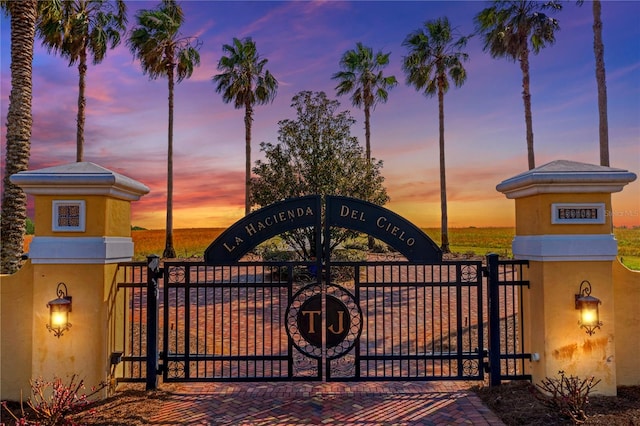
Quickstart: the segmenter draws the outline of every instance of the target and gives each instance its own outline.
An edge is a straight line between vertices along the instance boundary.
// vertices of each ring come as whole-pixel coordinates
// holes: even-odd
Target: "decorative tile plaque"
[[[605,223],[605,203],[554,203],[551,207],[551,224],[601,224]]]
[[[52,230],[59,232],[85,232],[85,200],[53,200],[52,211],[53,216],[52,221]]]

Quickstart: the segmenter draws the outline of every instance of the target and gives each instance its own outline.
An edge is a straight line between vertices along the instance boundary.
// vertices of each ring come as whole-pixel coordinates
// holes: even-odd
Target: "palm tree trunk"
[[[604,59],[604,47],[602,37],[601,4],[600,0],[593,0],[593,14],[594,50],[596,66],[596,76],[598,95],[599,129],[600,165],[605,166],[610,166],[609,153],[608,128],[607,94],[605,68]]]
[[[28,0],[9,3],[11,19],[11,90],[7,115],[6,138],[6,151],[0,224],[1,243],[0,248],[0,273],[7,274],[16,272],[20,267],[20,256],[23,252],[23,248],[27,208],[27,199],[24,190],[10,182],[11,175],[28,169],[30,152],[30,143],[32,127],[32,70],[37,4],[35,0]]]
[[[172,212],[173,202],[173,119],[174,97],[174,85],[173,64],[170,64],[168,72],[168,82],[169,96],[168,100],[169,106],[168,129],[168,141],[167,164],[167,195],[166,218],[166,237],[165,248],[163,254],[163,258],[176,258],[176,253],[173,244],[173,216]]]
[[[371,134],[370,129],[370,109],[369,105],[365,105],[364,109],[365,119],[365,131],[366,153],[367,163],[368,167],[371,167],[371,151],[370,138]],[[375,244],[374,237],[368,235],[368,249],[371,250],[373,249]],[[369,190],[367,189],[366,201],[371,201],[371,194],[368,193]]]
[[[447,208],[446,185],[445,152],[444,125],[444,99],[443,82],[439,81],[438,84],[439,120],[439,154],[441,206],[441,250],[445,253],[450,253],[448,234],[448,217]]]
[[[83,162],[84,135],[86,99],[85,94],[86,85],[87,57],[86,50],[83,50],[79,58],[79,63],[78,67],[79,75],[78,107],[77,116],[77,149],[76,162]]]
[[[526,46],[520,58],[520,63],[522,74],[522,84],[523,90],[522,94],[523,98],[525,112],[526,134],[528,164],[529,170],[535,168],[534,145],[534,141],[532,123],[531,98],[530,91],[529,59],[529,50]]]
[[[364,110],[365,116],[365,131],[366,151],[366,155],[367,161],[370,165],[371,161],[371,150],[370,139],[371,135],[370,128],[370,110],[369,106],[365,106]]]
[[[245,216],[249,214],[251,209],[250,191],[251,187],[251,135],[252,113],[252,107],[250,102],[246,102],[245,105],[245,152],[245,174],[246,172],[245,181]]]

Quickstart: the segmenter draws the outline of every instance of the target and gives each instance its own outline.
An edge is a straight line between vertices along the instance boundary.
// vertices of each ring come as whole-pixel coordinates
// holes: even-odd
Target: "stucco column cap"
[[[556,160],[505,180],[496,186],[497,191],[502,192],[507,198],[514,199],[538,194],[551,193],[610,193],[622,191],[623,187],[637,178],[636,174],[626,170],[566,160]]]
[[[23,171],[11,176],[11,182],[21,187],[27,194],[42,195],[104,195],[119,199],[133,201],[139,200],[144,195],[151,191],[147,186],[137,181],[91,162],[76,162],[69,164],[29,171]]]

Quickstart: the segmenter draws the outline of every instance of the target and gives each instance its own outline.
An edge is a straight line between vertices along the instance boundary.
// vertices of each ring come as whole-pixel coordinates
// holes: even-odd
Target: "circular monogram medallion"
[[[326,355],[328,359],[338,358],[350,351],[361,334],[362,328],[362,313],[353,296],[349,291],[342,287],[333,283],[327,285],[327,292],[325,301],[326,319]],[[322,357],[322,340],[323,336],[322,323],[322,297],[321,286],[316,283],[305,286],[296,293],[286,312],[286,330],[296,348],[310,357],[318,358]]]

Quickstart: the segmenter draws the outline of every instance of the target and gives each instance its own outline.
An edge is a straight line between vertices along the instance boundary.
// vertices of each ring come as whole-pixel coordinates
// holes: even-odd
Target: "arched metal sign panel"
[[[422,230],[390,210],[366,201],[342,196],[326,196],[326,213],[328,226],[335,226],[364,232],[386,243],[404,255],[409,261],[418,262],[440,262],[442,258],[442,251]]]
[[[263,241],[287,231],[303,227],[314,226],[319,230],[321,226],[321,196],[313,195],[281,201],[253,212],[237,222],[225,231],[205,250],[204,261],[208,264],[217,264],[237,261],[244,255]]]
[[[263,241],[287,231],[315,225],[318,234],[321,229],[321,198],[318,194],[278,202],[254,212],[237,222],[220,235],[205,251],[204,259],[207,264],[217,264],[236,261]],[[363,232],[388,244],[406,257],[411,262],[439,262],[443,259],[441,250],[422,230],[400,216],[385,208],[363,200],[340,196],[326,196],[326,227],[334,226]]]

